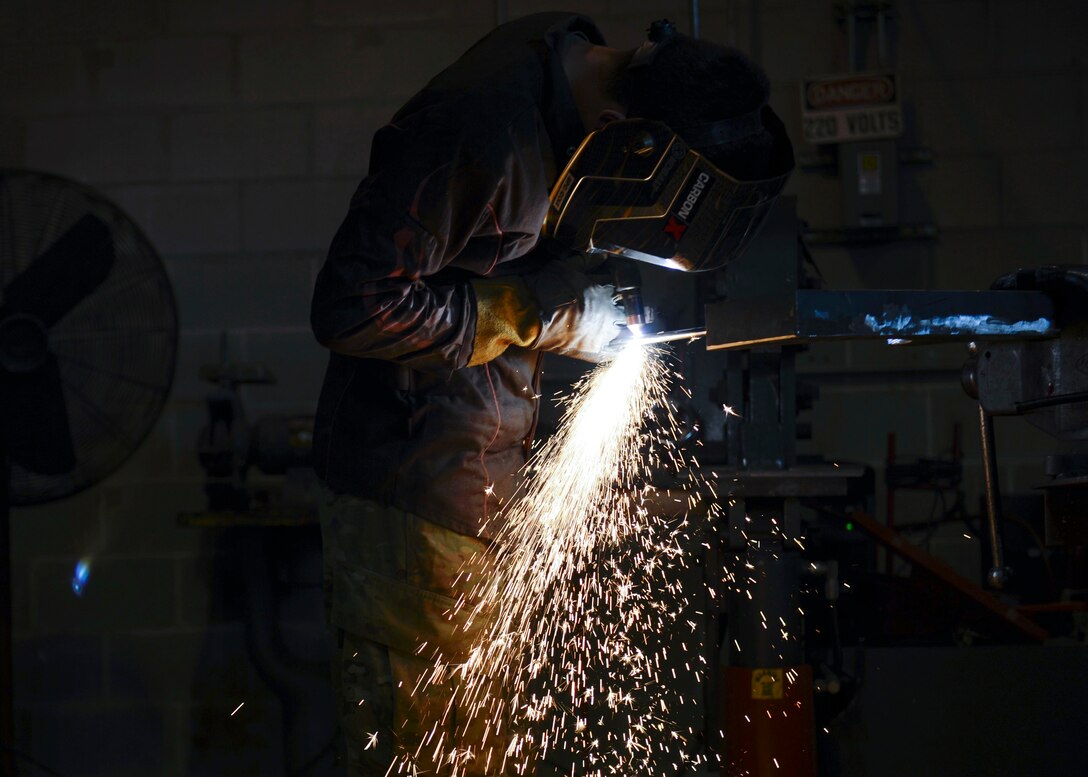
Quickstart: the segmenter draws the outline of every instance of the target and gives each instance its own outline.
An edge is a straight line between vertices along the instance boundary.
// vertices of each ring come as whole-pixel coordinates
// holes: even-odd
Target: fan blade
[[[57,359],[51,352],[39,368],[29,373],[0,373],[0,439],[13,463],[31,472],[46,475],[57,475],[69,472],[75,467],[76,460]]]
[[[5,301],[0,313],[23,313],[35,316],[50,328],[101,284],[112,268],[115,254],[113,241],[108,227],[102,220],[91,214],[86,214],[25,270],[13,279],[5,290]]]

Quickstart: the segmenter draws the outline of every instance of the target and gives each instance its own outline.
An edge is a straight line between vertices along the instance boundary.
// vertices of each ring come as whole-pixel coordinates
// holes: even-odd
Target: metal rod
[[[986,506],[992,565],[988,575],[988,579],[990,586],[1001,591],[1008,582],[1009,570],[1004,566],[1001,518],[1000,491],[999,491],[993,419],[980,404],[979,409],[979,417]]]
[[[696,38],[700,38],[700,15],[699,0],[691,0],[691,37]]]
[[[881,68],[888,68],[888,62],[887,23],[886,25],[887,14],[883,4],[879,4],[876,13],[877,17],[879,56],[880,63]]]
[[[660,333],[641,336],[637,339],[644,344],[653,344],[683,340],[694,340],[706,335],[706,328],[692,328],[686,329],[668,331]]]
[[[856,9],[852,3],[847,3],[847,10],[848,40],[848,72],[854,72],[858,69],[857,64],[857,24]]]

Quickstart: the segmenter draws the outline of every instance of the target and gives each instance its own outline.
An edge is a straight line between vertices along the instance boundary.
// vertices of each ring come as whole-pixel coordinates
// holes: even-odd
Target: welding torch
[[[651,333],[645,332],[645,325],[653,323],[653,309],[644,305],[641,289],[641,275],[635,262],[621,261],[614,261],[613,274],[615,293],[623,307],[628,329],[634,338],[645,344],[652,344],[683,340],[693,340],[706,335],[706,328],[693,328]]]

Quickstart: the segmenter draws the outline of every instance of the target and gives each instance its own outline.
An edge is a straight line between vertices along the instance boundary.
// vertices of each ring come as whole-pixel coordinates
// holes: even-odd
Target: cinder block
[[[82,4],[85,9],[86,19],[84,34],[90,39],[111,38],[115,39],[157,35],[165,30],[165,11],[160,3],[149,3],[144,0],[113,0],[106,4],[93,0],[82,0]],[[66,0],[59,0],[60,4],[65,4]]]
[[[591,15],[609,46],[621,49],[629,49],[639,46],[646,38],[646,34],[649,23],[660,16],[637,13],[626,14],[616,13],[607,16]],[[686,31],[686,23],[677,18],[677,22],[680,29]],[[508,19],[514,18],[514,14],[507,14]]]
[[[11,516],[11,537],[13,558],[29,561],[43,556],[68,555],[78,556],[93,551],[100,542],[98,519],[101,502],[101,488],[91,488],[68,498],[32,506],[13,508]]]
[[[967,345],[963,343],[924,343],[917,345],[907,345],[891,346],[880,340],[861,340],[850,342],[847,366],[849,371],[924,370],[948,371],[955,374],[949,378],[949,384],[959,388],[959,371],[967,357]]]
[[[679,26],[690,22],[690,4],[681,0],[666,0],[662,3],[651,0],[607,0],[607,15],[620,17],[631,16],[644,20],[644,25],[648,27],[651,21],[664,17],[674,21]],[[602,13],[595,8],[596,3],[582,3],[577,10],[594,18]],[[546,2],[535,2],[536,10],[554,10],[554,4]],[[708,3],[709,10],[714,10],[720,3]]]
[[[49,703],[102,700],[105,688],[103,638],[97,635],[52,634],[15,640],[13,647],[14,653],[15,704],[22,706],[37,707]]]
[[[301,176],[307,174],[309,151],[310,119],[309,110],[297,108],[272,108],[262,110],[180,114],[172,120],[170,126],[170,176],[177,180],[221,180]]]
[[[862,388],[842,387],[825,387],[811,414],[813,429],[813,447],[833,461],[847,461],[882,464],[886,456],[888,432],[897,433],[898,450],[923,453],[928,449],[928,428],[926,422],[927,396],[916,388],[890,385],[886,388],[867,386]]]
[[[702,37],[724,45],[736,47],[751,54],[753,50],[753,36],[757,31],[752,21],[752,14],[767,9],[784,7],[782,3],[773,0],[759,4],[758,8],[746,4],[724,3],[713,5],[701,5],[700,24]]]
[[[942,231],[936,247],[934,286],[941,289],[984,289],[989,287],[993,280],[1008,269],[1004,251],[1003,230],[981,229],[951,229]]]
[[[1071,226],[1069,227],[1040,227],[1025,229],[1004,229],[1000,231],[1002,254],[1002,260],[997,275],[1022,267],[1049,264],[1088,264],[1088,245],[1085,241],[1085,231],[1083,227]]]
[[[0,166],[19,167],[24,166],[24,130],[22,122],[14,118],[0,115]]]
[[[116,777],[134,774],[164,774],[170,771],[165,730],[171,718],[162,707],[142,704],[133,706],[115,707],[69,705],[39,709],[34,714],[32,752],[42,755],[52,769],[67,775],[84,775],[88,777]]]
[[[803,170],[796,170],[788,181],[784,194],[798,196],[797,205],[798,217],[805,221],[813,228],[835,228],[843,223],[842,186],[837,177],[819,171]]]
[[[316,112],[314,150],[317,175],[325,177],[354,176],[361,178],[368,171],[372,137],[375,132],[389,121],[399,106],[388,104],[377,106],[332,106],[319,108]]]
[[[815,372],[819,373],[844,371],[848,365],[849,350],[846,342],[826,341],[824,342],[815,342],[804,351],[796,355],[795,365],[799,375]]]
[[[308,257],[282,255],[224,255],[193,258],[167,262],[179,302],[182,329],[218,332],[225,329],[278,326],[300,327],[308,325],[311,293]]]
[[[910,82],[904,84],[904,98],[914,103],[920,143],[933,148],[938,155],[936,165],[940,166],[943,155],[953,152],[987,153],[997,151],[1074,148],[1078,146],[1082,132],[1078,102],[1079,77],[1073,74],[1040,74],[1023,76],[984,77],[975,79]],[[1039,94],[1054,94],[1058,98],[1048,102],[1045,118],[1039,114]]]
[[[23,40],[55,42],[72,42],[105,39],[127,38],[152,35],[162,31],[163,16],[158,3],[149,3],[142,0],[113,0],[109,4],[90,0],[11,0],[7,5],[24,7],[18,26]]]
[[[15,115],[26,115],[31,113],[62,112],[85,109],[92,101],[91,78],[83,48],[73,45],[39,45],[24,39],[0,46],[0,110]]]
[[[895,43],[897,72],[907,75],[945,78],[992,72],[996,62],[1005,56],[1005,50],[998,51],[996,44],[996,26],[991,4],[983,0],[956,0],[952,2],[914,3],[899,9],[890,27]]]
[[[211,547],[217,552],[203,554],[188,559],[179,565],[180,579],[178,596],[180,604],[179,623],[185,627],[203,628],[207,626],[238,623],[243,615],[237,601],[239,556],[223,546],[221,533],[214,530],[208,530],[210,535],[218,538]]]
[[[0,39],[6,42],[18,40],[23,33],[27,26],[27,8],[28,2],[6,2],[0,6]]]
[[[965,457],[979,458],[980,454],[980,436],[977,401],[972,399],[965,393],[960,385],[948,384],[941,386],[935,386],[930,389],[928,421],[931,444],[930,450],[935,455],[950,455],[955,425],[960,427],[961,451]]]
[[[199,377],[200,369],[206,365],[217,365],[224,360],[237,362],[245,359],[245,334],[241,331],[224,329],[220,332],[207,330],[195,331],[185,330],[180,333],[177,364],[174,385],[171,394],[171,403],[193,403],[202,404],[215,386]]]
[[[806,6],[802,9],[769,10],[759,16],[760,39],[749,52],[761,62],[772,81],[799,81],[808,76],[842,72],[846,69],[843,35],[831,11],[823,6]]]
[[[173,440],[164,406],[162,415],[136,449],[122,465],[103,482],[109,486],[119,486],[123,484],[151,480],[160,481],[171,476],[173,468]]]
[[[1002,160],[1001,197],[1001,222],[1003,226],[1044,225],[1085,225],[1088,221],[1083,205],[1088,199],[1088,152],[1082,151],[1068,152],[1042,151],[1037,153],[1008,155]]]
[[[139,701],[160,703],[222,704],[226,716],[240,702],[250,697],[261,682],[248,658],[241,623],[157,634],[125,634],[107,638],[108,696],[112,701]]]
[[[998,277],[1021,267],[1038,266],[1049,264],[1071,264],[1084,263],[1083,229],[1075,227],[1037,227],[1033,228],[974,229],[970,230],[943,230],[937,245],[934,287],[950,289],[986,289]]]
[[[1028,71],[1055,71],[1084,66],[1084,40],[1086,21],[1084,4],[1074,0],[1054,0],[1038,5],[1018,0],[998,0],[993,4],[997,23],[997,46],[1000,53],[996,64],[1002,71],[1010,73]]]
[[[307,32],[242,36],[239,53],[241,94],[243,100],[255,102],[329,100],[367,97],[402,101],[417,91],[435,74],[449,65],[490,28],[489,22],[459,22],[441,27],[393,29],[369,27],[352,32]]]
[[[801,115],[801,83],[790,81],[772,83],[769,103],[784,124],[787,132],[796,148],[803,145],[803,129]]]
[[[166,170],[165,126],[161,118],[144,115],[75,115],[29,120],[26,129],[26,163],[29,167],[92,182],[145,181],[162,178]]]
[[[941,156],[931,168],[919,171],[914,179],[938,227],[995,227],[1002,223],[1001,212],[1001,161],[994,156],[981,155],[977,156]]]
[[[525,15],[548,11],[565,10],[570,6],[575,6],[570,10],[590,16],[594,21],[610,12],[608,0],[584,0],[564,6],[548,0],[505,0],[506,12],[505,22]],[[632,5],[637,5],[640,0],[632,0]],[[657,7],[668,4],[664,2]]]
[[[264,182],[244,184],[242,191],[243,246],[249,251],[325,251],[346,214],[351,196],[358,184],[358,179],[353,178],[337,180],[315,180],[291,182]]]
[[[1003,493],[1014,492],[1029,492],[1038,489],[1052,480],[1046,475],[1045,466],[1045,456],[1040,456],[1032,459],[1021,459],[1009,463],[1003,472],[1004,478],[1001,483]]]
[[[315,0],[313,11],[314,22],[318,25],[331,27],[364,26],[379,24],[397,24],[409,22],[432,22],[439,23],[451,20],[477,19],[489,23],[495,23],[495,4],[486,0],[469,0],[455,5],[443,0],[403,0],[397,3],[366,4],[348,0]],[[519,14],[512,14],[510,19]]]
[[[237,705],[224,709],[223,703],[193,705],[187,709],[186,728],[189,733],[186,774],[196,777],[217,777],[221,775],[277,775],[283,773],[284,757],[283,713],[280,703],[268,690],[260,695],[252,695],[245,700],[245,705],[234,715],[229,714]]]
[[[102,540],[100,552],[108,554],[192,554],[202,550],[204,543],[203,529],[182,525],[177,521],[180,513],[200,511],[206,507],[206,499],[200,482],[180,482],[160,481],[140,484],[134,483],[104,487],[103,508],[101,512]]]
[[[175,574],[173,558],[120,558],[114,557],[92,558],[90,575],[81,597],[72,592],[71,582],[77,558],[39,560],[33,566],[33,586],[32,611],[33,625],[39,632],[82,633],[104,633],[129,630],[164,628],[173,625],[175,618]]]
[[[305,24],[308,4],[305,0],[255,0],[235,2],[219,2],[215,0],[167,0],[167,24],[170,31],[183,33],[283,29],[297,29]]]
[[[1067,450],[1069,446],[1033,425],[1026,418],[1012,417],[997,418],[995,425],[996,448],[1003,458],[1013,459],[1019,457],[1042,461],[1047,455]]]
[[[810,247],[815,263],[819,268],[827,288],[834,289],[867,288],[880,289],[929,288],[930,284],[932,257],[935,246],[925,241],[902,241],[898,243],[842,245],[813,243]]]
[[[232,41],[225,37],[184,37],[169,39],[151,39],[120,42],[98,51],[103,65],[98,73],[98,92],[104,102],[114,105],[194,105],[222,103],[233,98],[234,56]]]
[[[148,236],[156,250],[163,256],[233,251],[239,248],[240,226],[239,189],[236,184],[224,183],[201,184],[133,185],[107,187],[104,192],[129,214]]]
[[[296,407],[299,412],[312,412],[316,405],[328,359],[328,351],[317,343],[308,326],[294,330],[283,330],[267,332],[253,331],[247,335],[246,360],[264,363],[277,377],[276,385],[253,387],[247,390],[247,400],[264,405],[273,404]]]

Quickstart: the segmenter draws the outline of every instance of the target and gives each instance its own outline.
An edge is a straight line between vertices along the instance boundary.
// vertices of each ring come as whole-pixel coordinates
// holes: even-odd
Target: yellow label
[[[767,668],[765,669],[753,669],[752,674],[752,699],[777,700],[784,699],[784,669]]]

